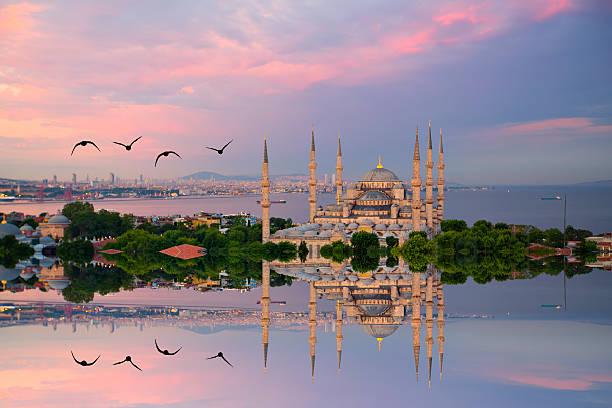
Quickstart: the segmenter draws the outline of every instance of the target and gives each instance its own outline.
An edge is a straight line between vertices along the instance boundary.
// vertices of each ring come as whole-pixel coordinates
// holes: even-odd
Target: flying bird
[[[162,354],[167,355],[165,356],[173,355],[177,354],[182,348],[183,347],[179,347],[179,349],[172,353],[167,350],[161,350],[158,345],[155,338],[155,345],[159,353],[160,352]]]
[[[71,350],[71,354],[75,362],[83,367],[90,366],[94,365],[98,360],[101,355],[98,356],[93,362],[89,363],[88,364],[85,360],[79,361],[76,359],[72,351]]]
[[[173,154],[177,156],[181,159],[183,158],[175,152],[173,151],[167,151],[160,153],[157,157],[155,163],[155,168],[156,166],[158,161],[161,156],[167,157],[170,155],[168,154]]]
[[[232,139],[220,149],[218,149],[210,147],[205,147],[207,148],[215,151],[220,155],[222,155],[224,151],[224,149],[234,140]]]
[[[143,136],[140,136],[134,140],[128,145],[122,144],[124,143],[116,142],[112,142],[114,143],[122,146],[125,147],[126,150],[129,151],[131,150],[133,144],[141,138]]]
[[[87,144],[91,144],[96,147],[99,151],[101,151],[96,144],[92,141],[82,140],[84,141],[79,142],[75,144],[72,150],[71,155],[72,156],[75,150],[79,145],[82,146],[86,146]]]
[[[142,371],[139,367],[132,362],[131,357],[131,356],[127,355],[124,360],[113,364],[113,365],[117,365],[121,364],[125,362],[129,362],[136,368],[141,371]]]
[[[232,367],[234,366],[226,360],[222,352],[219,352],[218,354],[212,357],[206,358],[208,359],[212,359],[220,357],[221,358],[229,365]]]

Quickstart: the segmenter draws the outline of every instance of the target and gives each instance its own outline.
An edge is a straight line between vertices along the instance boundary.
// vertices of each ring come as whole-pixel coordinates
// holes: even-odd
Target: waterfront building
[[[427,144],[427,152],[424,207],[421,200],[420,151],[418,129],[417,127],[413,158],[413,171],[410,183],[404,182],[392,171],[383,167],[381,156],[376,167],[368,171],[354,184],[343,190],[341,140],[338,134],[337,158],[335,179],[336,191],[336,203],[325,207],[317,206],[316,185],[316,159],[314,127],[311,134],[309,170],[309,222],[303,225],[279,231],[270,236],[269,227],[269,192],[267,142],[264,140],[264,157],[262,183],[262,218],[264,243],[268,240],[274,242],[289,241],[299,245],[303,240],[307,243],[312,261],[320,257],[319,248],[336,240],[348,241],[355,231],[366,231],[375,233],[383,244],[387,236],[397,237],[403,243],[411,231],[426,231],[430,237],[437,233],[444,216],[444,162],[441,129],[438,153],[438,165],[437,194],[434,200],[433,155],[433,148],[430,122]]]
[[[70,225],[70,220],[65,216],[61,214],[56,214],[50,218],[46,223],[41,223],[38,228],[40,232],[41,236],[48,236],[61,239],[63,238],[66,230]]]

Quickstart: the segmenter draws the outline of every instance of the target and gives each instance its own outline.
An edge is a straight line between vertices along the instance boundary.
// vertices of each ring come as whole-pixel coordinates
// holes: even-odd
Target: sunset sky
[[[342,134],[345,176],[355,179],[376,165],[380,153],[386,166],[404,179],[409,178],[416,125],[425,131],[430,119],[435,136],[443,128],[447,181],[460,183],[517,184],[580,182],[612,178],[612,2],[578,0],[382,2],[378,1],[240,2],[187,1],[19,2],[0,0],[0,177],[69,179],[72,172],[106,179],[112,170],[120,177],[170,178],[205,170],[228,174],[258,174],[264,131],[269,137],[270,173],[306,173],[311,123],[315,126],[319,174],[333,172],[337,132]],[[164,150],[176,150],[184,159],[165,159],[154,169],[155,155]],[[70,157],[73,144],[82,139],[94,140],[103,151],[81,147]],[[234,142],[222,157],[204,147],[221,146],[231,138]],[[143,135],[130,153],[111,142],[128,142]]]

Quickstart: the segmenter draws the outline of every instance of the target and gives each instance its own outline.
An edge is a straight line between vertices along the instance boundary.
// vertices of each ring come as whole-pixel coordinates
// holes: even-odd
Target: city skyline
[[[272,174],[303,172],[308,161],[310,127],[314,122],[320,174],[332,174],[335,164],[335,145],[338,132],[342,134],[346,177],[353,180],[375,165],[380,153],[386,167],[408,180],[415,127],[425,130],[429,119],[435,132],[442,128],[448,153],[446,163],[453,176],[449,181],[467,184],[558,184],[609,179],[612,169],[608,157],[612,147],[612,91],[606,74],[612,55],[608,46],[612,33],[608,23],[612,7],[602,1],[543,0],[528,2],[437,2],[433,4],[406,4],[350,3],[331,9],[322,2],[299,6],[273,3],[258,6],[204,5],[194,2],[179,6],[161,3],[149,8],[110,2],[103,5],[75,4],[69,8],[57,2],[11,2],[0,5],[0,148],[2,152],[1,177],[41,179],[57,174],[59,180],[69,180],[74,173],[106,178],[111,170],[122,178],[176,178],[202,170],[226,174],[258,174],[262,136],[267,132]],[[167,160],[155,169],[152,162],[160,150],[175,149],[184,160]],[[89,146],[68,156],[73,144],[83,139],[94,139],[102,150],[101,154]],[[223,157],[205,149],[205,145],[220,145],[235,138]],[[130,153],[111,143],[131,140],[144,136]]]

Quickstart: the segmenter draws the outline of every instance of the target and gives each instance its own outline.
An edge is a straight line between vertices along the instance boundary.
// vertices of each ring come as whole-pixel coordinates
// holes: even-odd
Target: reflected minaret
[[[428,386],[431,387],[431,379],[432,357],[434,340],[433,339],[433,277],[431,274],[427,277],[426,284],[426,318],[425,322],[426,328],[426,345],[427,349],[428,371]]]
[[[342,307],[340,302],[338,299],[337,304],[337,309],[336,330],[337,350],[338,370],[338,374],[340,374],[341,365],[342,347],[342,343],[343,337],[342,333],[343,317]]]
[[[433,228],[433,187],[434,183],[433,178],[433,167],[434,165],[432,157],[431,121],[429,121],[428,143],[427,152],[427,160],[425,164],[426,170],[426,195],[425,202],[427,228]]]
[[[311,282],[310,285],[309,316],[310,335],[309,339],[310,347],[311,372],[311,376],[313,383],[314,381],[315,357],[315,348],[317,339],[316,336],[316,305],[317,307],[316,298],[316,290],[313,282]]]
[[[262,242],[264,243],[268,242],[270,235],[270,222],[269,218],[270,198],[269,196],[270,192],[270,184],[268,172],[268,166],[267,139],[264,133],[264,148],[262,168],[262,179],[261,183],[262,193],[261,205],[262,209]]]
[[[418,126],[416,132],[415,146],[413,160],[413,175],[411,183],[412,187],[412,201],[411,205],[412,211],[412,230],[417,231],[421,229],[420,224],[420,210],[421,206],[420,191],[421,187],[420,168],[420,157],[418,133]]]
[[[437,207],[437,214],[438,224],[440,224],[443,219],[444,211],[444,202],[445,198],[444,193],[444,187],[445,183],[444,178],[444,169],[445,167],[443,157],[442,129],[440,129],[439,159],[438,160],[438,177],[437,184],[438,182],[437,200],[438,204]]]
[[[420,305],[421,303],[420,274],[413,271],[412,276],[412,295],[411,299],[412,313],[412,318],[411,325],[413,329],[413,348],[415,364],[416,379],[418,383],[419,362],[420,350],[420,334],[421,320]]]
[[[261,320],[262,328],[263,357],[264,361],[264,375],[267,371],[268,341],[268,339],[270,320],[270,313],[269,309],[270,301],[269,293],[270,281],[270,269],[269,264],[265,259],[262,263],[262,296],[261,300],[262,310],[262,316]]]
[[[310,207],[310,222],[313,223],[316,212],[316,205],[317,201],[316,192],[317,183],[316,178],[316,167],[315,152],[314,129],[314,124],[312,127],[311,139],[310,156],[309,170],[310,168],[309,191],[309,199],[308,199]]]
[[[340,137],[340,133],[338,133],[337,161],[336,170],[336,199],[337,205],[340,205],[341,200],[342,196],[342,188],[343,190],[342,181],[342,170],[343,172],[342,161],[341,146]]]
[[[438,315],[437,320],[438,333],[439,357],[439,361],[440,379],[442,379],[443,367],[444,345],[445,338],[444,335],[444,328],[445,324],[444,313],[445,310],[443,284],[439,283],[437,291],[438,295],[437,311]]]

